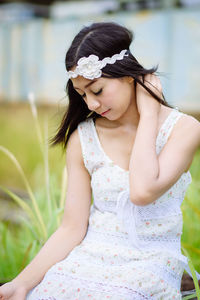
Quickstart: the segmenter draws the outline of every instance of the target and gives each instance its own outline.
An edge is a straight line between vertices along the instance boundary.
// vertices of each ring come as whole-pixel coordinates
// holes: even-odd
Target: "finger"
[[[145,85],[149,88],[156,94],[159,96],[163,95],[162,94],[162,86],[159,78],[155,78],[157,79],[145,81]]]

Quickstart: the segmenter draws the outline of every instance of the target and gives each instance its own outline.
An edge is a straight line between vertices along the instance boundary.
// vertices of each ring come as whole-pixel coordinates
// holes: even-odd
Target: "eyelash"
[[[97,95],[101,94],[102,90],[101,88],[97,93],[94,93],[94,95]],[[86,94],[84,94],[80,96],[82,96],[84,99],[85,95]]]

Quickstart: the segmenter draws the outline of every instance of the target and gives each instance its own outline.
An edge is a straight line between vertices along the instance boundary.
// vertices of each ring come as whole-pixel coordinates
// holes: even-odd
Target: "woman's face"
[[[135,96],[134,91],[133,80],[131,77],[115,78],[108,79],[103,77],[92,80],[87,79],[81,76],[76,77],[72,79],[74,89],[80,94],[87,105],[89,110],[93,111],[102,116],[110,120],[116,120],[126,113],[130,105],[135,105]]]

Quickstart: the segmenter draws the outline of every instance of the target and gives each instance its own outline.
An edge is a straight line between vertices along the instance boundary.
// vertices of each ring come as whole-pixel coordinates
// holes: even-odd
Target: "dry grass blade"
[[[4,147],[0,145],[0,151],[1,151],[13,162],[16,167],[22,178],[29,195],[31,200],[32,201],[35,212],[41,227],[42,233],[45,240],[47,237],[47,233],[45,225],[41,214],[36,200],[33,193],[31,188],[25,175],[22,168],[19,163],[15,157],[9,150]]]

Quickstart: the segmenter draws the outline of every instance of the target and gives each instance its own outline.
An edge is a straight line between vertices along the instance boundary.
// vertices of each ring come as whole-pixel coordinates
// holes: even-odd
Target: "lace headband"
[[[123,56],[129,56],[126,53],[127,49],[120,51],[120,54],[116,54],[111,57],[107,57],[100,61],[98,56],[92,54],[88,57],[83,57],[78,60],[77,66],[75,70],[73,71],[68,71],[67,74],[69,78],[75,78],[80,75],[81,76],[88,79],[92,80],[95,78],[100,78],[102,74],[102,70],[100,70],[106,66],[106,64],[114,64],[117,60],[121,60],[125,57]]]

